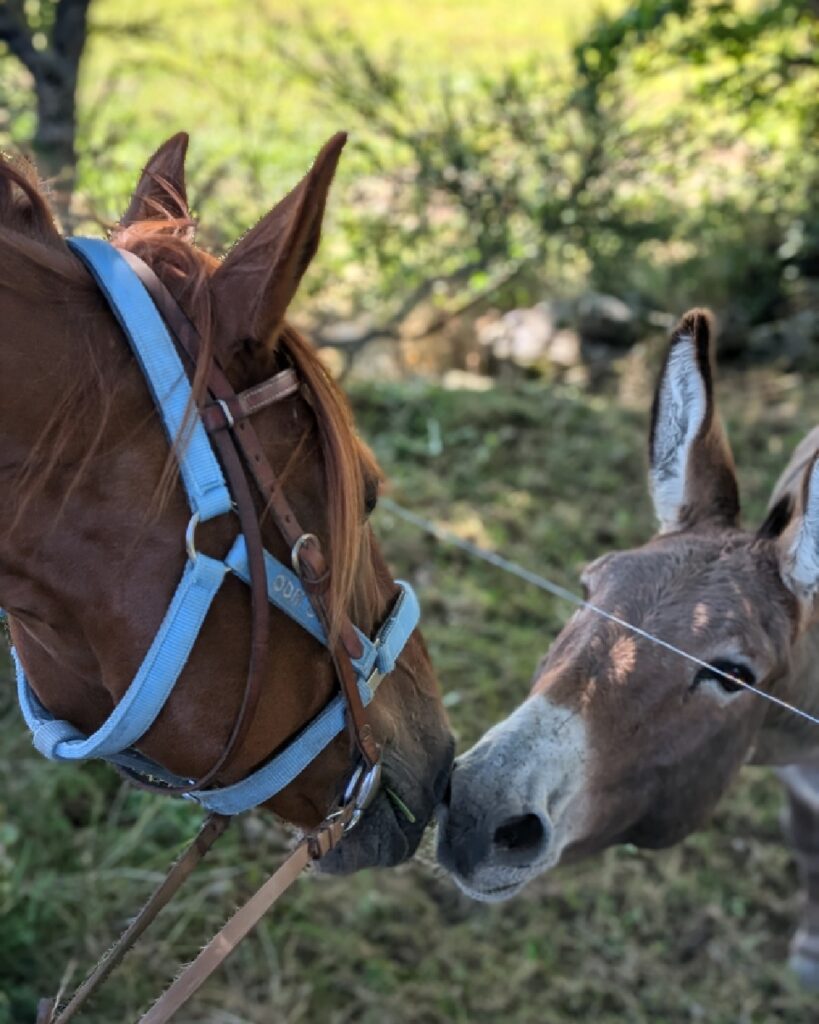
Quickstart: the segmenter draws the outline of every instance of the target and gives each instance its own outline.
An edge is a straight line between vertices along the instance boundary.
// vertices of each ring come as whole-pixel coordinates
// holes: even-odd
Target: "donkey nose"
[[[535,860],[548,842],[551,830],[543,815],[530,812],[507,818],[494,829],[493,845],[499,858],[511,862],[512,860],[524,862]]]
[[[444,813],[439,838],[438,854],[442,864],[465,878],[472,876],[477,869],[492,867],[525,867],[537,862],[548,848],[552,834],[551,824],[545,815],[535,810],[525,810],[521,813],[510,813],[510,809],[498,808],[495,813],[458,813],[458,809]]]

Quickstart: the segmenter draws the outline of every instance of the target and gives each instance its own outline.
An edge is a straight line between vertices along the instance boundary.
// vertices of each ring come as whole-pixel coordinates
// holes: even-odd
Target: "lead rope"
[[[104,955],[78,988],[63,1009],[57,1014],[59,998],[41,1000],[38,1007],[37,1024],[67,1024],[92,994],[98,989],[137,941],[163,908],[168,904],[183,883],[229,825],[231,818],[217,814],[210,814],[205,820],[196,836],[174,863],[163,880],[151,895],[138,914],[129,924],[115,943]]]
[[[374,783],[374,773],[359,770],[354,773],[340,807],[331,813],[316,829],[304,836],[274,873],[241,908],[237,910],[141,1019],[139,1024],[164,1024],[188,1001],[297,879],[308,865],[320,859],[336,847],[346,832],[354,828],[377,787]],[[217,814],[210,814],[197,835],[174,864],[137,916],[128,926],[114,945],[100,960],[63,1009],[58,1011],[59,998],[39,1000],[36,1024],[67,1024],[106,979],[174,895],[214,843],[224,832],[232,818]]]
[[[448,546],[456,548],[509,574],[525,581],[541,590],[593,613],[618,625],[632,633],[683,658],[746,690],[815,725],[819,725],[819,718],[779,698],[774,695],[740,679],[613,614],[580,597],[571,591],[541,575],[525,568],[497,553],[477,545],[460,537],[451,531],[403,507],[391,499],[384,497],[379,500],[379,507],[387,511]]]

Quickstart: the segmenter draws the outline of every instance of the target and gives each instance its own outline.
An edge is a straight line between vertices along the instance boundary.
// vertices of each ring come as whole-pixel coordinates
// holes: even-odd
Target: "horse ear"
[[[802,600],[812,601],[819,590],[819,449],[813,455],[804,471],[799,502],[794,514],[778,541],[783,578],[792,591]]]
[[[655,509],[662,533],[682,529],[707,520],[725,525],[736,525],[739,514],[739,497],[733,458],[713,401],[711,357],[711,317],[708,311],[695,309],[685,315],[673,333],[653,401],[650,440],[650,485]]]
[[[124,228],[138,221],[158,219],[188,219],[190,215],[187,201],[184,164],[190,136],[183,132],[173,136],[163,143],[147,162],[130,203],[119,224]]]
[[[269,341],[281,326],[286,311],[309,264],[317,251],[328,192],[347,136],[339,132],[324,145],[310,170],[294,189],[233,247],[211,279],[217,344],[224,364],[228,364],[240,344],[247,339],[263,343]]]

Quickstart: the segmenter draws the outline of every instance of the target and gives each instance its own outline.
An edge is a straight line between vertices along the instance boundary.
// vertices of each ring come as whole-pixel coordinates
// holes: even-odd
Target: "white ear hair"
[[[819,589],[819,457],[815,457],[807,472],[809,473],[804,493],[804,506],[800,520],[786,557],[785,568],[787,576],[802,596],[813,597]]]
[[[694,338],[683,334],[677,338],[670,351],[657,394],[651,449],[650,487],[656,513],[662,533],[679,528],[682,510],[686,503],[686,474],[691,446],[701,429],[707,413],[706,387],[698,364]]]

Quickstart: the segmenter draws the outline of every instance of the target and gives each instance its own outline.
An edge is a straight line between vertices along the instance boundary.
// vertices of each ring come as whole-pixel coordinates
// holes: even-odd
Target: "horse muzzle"
[[[434,758],[426,766],[423,778],[395,752],[388,749],[385,753],[378,789],[372,796],[354,827],[350,829],[339,845],[318,863],[318,870],[328,874],[349,874],[368,867],[392,867],[404,862],[413,856],[445,792],[451,771],[455,742],[448,735]]]

